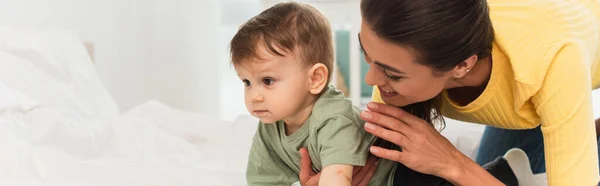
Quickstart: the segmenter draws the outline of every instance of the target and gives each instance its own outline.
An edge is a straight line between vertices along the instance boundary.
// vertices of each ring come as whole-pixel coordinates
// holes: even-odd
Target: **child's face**
[[[262,60],[258,59],[245,61],[235,67],[239,77],[243,81],[245,88],[245,103],[246,107],[251,114],[259,119],[264,123],[271,123],[293,117],[309,104],[310,88],[310,78],[308,70],[294,54],[285,54],[285,57],[275,56],[266,52],[262,52]]]

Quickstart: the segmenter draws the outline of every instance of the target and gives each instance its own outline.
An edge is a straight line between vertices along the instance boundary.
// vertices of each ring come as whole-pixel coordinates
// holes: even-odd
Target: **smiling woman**
[[[548,172],[548,180],[550,185],[595,185],[598,181],[598,146],[591,110],[591,89],[600,87],[598,25],[600,17],[600,4],[595,1],[572,1],[566,2],[473,0],[447,1],[361,0],[361,9],[363,18],[359,38],[361,47],[370,68],[364,80],[375,87],[373,100],[390,105],[374,107],[370,104],[367,120],[377,126],[367,125],[367,131],[403,147],[402,153],[374,147],[371,152],[378,156],[395,160],[417,171],[438,176],[458,184],[489,184],[495,182],[471,161],[456,153],[435,130],[415,129],[415,125],[432,124],[430,113],[439,119],[439,114],[463,121],[486,124],[497,128],[487,127],[476,162],[482,165],[505,153],[509,148],[523,148],[529,156],[534,173]],[[389,106],[400,107],[418,116],[421,120],[410,119],[404,113],[393,111]],[[464,162],[459,165],[444,162]],[[403,127],[393,125],[408,125]]]
[[[489,184],[495,182],[472,162],[461,155],[433,130],[414,128],[432,122],[426,119],[429,113],[438,111],[445,116],[464,121],[485,124],[496,128],[487,127],[476,162],[482,165],[505,153],[515,147],[524,149],[529,156],[534,174],[548,171],[548,181],[550,185],[596,185],[599,179],[598,168],[598,145],[591,106],[591,90],[600,87],[600,45],[598,41],[600,17],[600,4],[596,1],[526,1],[472,0],[449,1],[361,0],[361,9],[363,18],[359,40],[370,68],[364,81],[376,87],[373,100],[388,104],[370,108],[369,115],[378,115],[367,120],[378,126],[367,127],[367,131],[385,139],[389,139],[403,147],[403,152],[393,151],[374,147],[371,152],[378,156],[395,160],[417,171],[438,176],[457,184]],[[402,112],[395,111],[388,106],[420,108],[422,120],[412,119]],[[430,108],[418,106],[431,101],[435,101]],[[446,162],[462,162],[456,164]]]
[[[444,121],[438,113],[439,108],[437,106],[436,99],[429,99],[436,96],[435,89],[431,89],[427,86],[421,86],[421,85],[440,81],[436,81],[431,78],[437,78],[428,67],[415,63],[416,60],[409,50],[392,43],[386,41],[382,41],[382,45],[377,45],[371,46],[370,43],[363,43],[363,40],[379,39],[374,34],[363,26],[362,31],[358,36],[360,46],[366,61],[369,65],[370,69],[367,73],[365,80],[369,85],[377,85],[378,82],[384,81],[407,85],[407,87],[399,90],[384,86],[377,86],[376,96],[379,96],[387,102],[392,101],[401,103],[397,105],[401,107],[412,114],[430,123],[440,122],[443,126]],[[402,69],[388,65],[396,62],[406,64]],[[422,78],[415,81],[411,81],[417,77],[427,77],[427,79]],[[379,59],[375,59],[371,56],[386,56]],[[382,54],[393,54],[391,55],[380,55]],[[412,100],[408,105],[408,100]],[[409,79],[407,83],[406,79]]]

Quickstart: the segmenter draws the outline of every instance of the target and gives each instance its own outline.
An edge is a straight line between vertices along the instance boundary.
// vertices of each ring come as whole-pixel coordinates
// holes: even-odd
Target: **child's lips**
[[[268,110],[253,110],[253,114],[257,116],[260,116],[265,114],[268,113]]]

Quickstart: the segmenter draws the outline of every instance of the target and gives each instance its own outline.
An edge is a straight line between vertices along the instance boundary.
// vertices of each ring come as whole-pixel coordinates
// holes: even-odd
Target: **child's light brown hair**
[[[232,60],[232,64],[236,66],[246,60],[255,59],[261,59],[258,53],[259,42],[263,42],[261,46],[266,46],[267,51],[274,55],[284,56],[283,53],[296,54],[307,67],[319,63],[325,64],[329,72],[328,83],[333,69],[333,53],[332,36],[329,23],[323,15],[314,8],[309,5],[292,2],[286,2],[277,4],[271,7],[244,23],[233,38],[230,44],[230,52]]]

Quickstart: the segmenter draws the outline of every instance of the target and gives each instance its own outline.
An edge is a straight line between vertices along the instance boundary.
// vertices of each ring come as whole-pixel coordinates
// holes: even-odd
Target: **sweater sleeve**
[[[537,114],[541,117],[545,149],[547,173],[549,185],[560,186],[580,185],[585,186],[597,185],[599,180],[598,153],[592,110],[589,61],[584,52],[584,47],[577,43],[571,43],[563,46],[555,56],[547,72],[541,88],[532,98]]]

